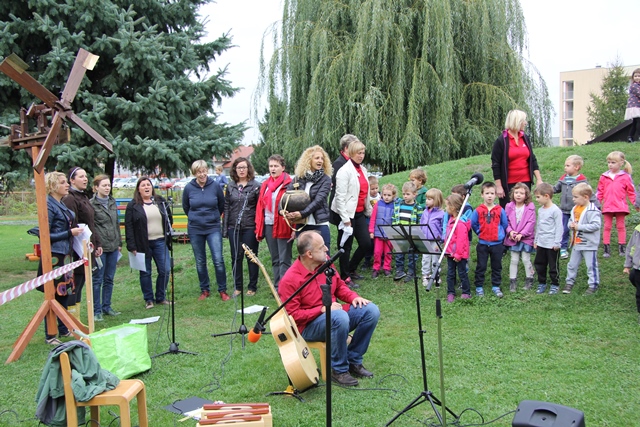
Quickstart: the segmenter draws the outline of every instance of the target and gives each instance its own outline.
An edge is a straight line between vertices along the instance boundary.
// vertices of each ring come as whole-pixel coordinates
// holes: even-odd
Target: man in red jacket
[[[331,360],[333,381],[344,386],[356,386],[359,382],[352,376],[365,377],[372,377],[373,373],[365,369],[362,363],[380,315],[379,309],[375,304],[352,291],[336,272],[332,279],[331,293],[332,297],[331,314]],[[286,305],[286,310],[294,319],[303,338],[309,341],[325,341],[325,316],[326,308],[322,303],[322,291],[320,286],[326,283],[326,275],[322,272]],[[327,249],[320,234],[315,231],[308,231],[300,234],[297,245],[299,256],[280,281],[278,292],[283,301],[290,297],[301,285],[306,282],[327,259]],[[347,345],[348,333],[354,331],[352,341]],[[338,299],[347,304],[337,303]]]

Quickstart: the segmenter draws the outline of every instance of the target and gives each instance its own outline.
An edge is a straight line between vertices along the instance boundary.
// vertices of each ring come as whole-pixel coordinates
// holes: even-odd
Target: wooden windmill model
[[[40,105],[33,105],[27,110],[22,108],[20,125],[11,125],[11,133],[7,139],[8,144],[15,150],[26,149],[30,151],[33,163],[40,235],[42,271],[46,274],[52,270],[51,250],[46,193],[43,169],[54,144],[65,142],[69,139],[68,132],[61,132],[66,121],[70,121],[79,127],[99,144],[113,154],[112,145],[72,111],[71,106],[87,69],[92,70],[99,57],[81,48],[78,53],[60,99],[52,93],[26,72],[27,64],[14,54],[4,59],[0,65],[0,70],[44,103]],[[78,329],[86,333],[88,328],[72,316],[55,300],[53,280],[45,284],[45,300],[15,343],[12,352],[5,363],[9,363],[18,359],[45,316],[47,317],[48,334],[57,335],[56,314],[71,331]],[[29,119],[36,119],[37,131],[30,134]],[[51,122],[47,119],[51,115]]]

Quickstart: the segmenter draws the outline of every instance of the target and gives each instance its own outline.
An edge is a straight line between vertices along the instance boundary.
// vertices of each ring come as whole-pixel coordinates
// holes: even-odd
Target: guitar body
[[[308,347],[306,342],[299,333],[295,320],[286,313],[286,308],[284,308],[272,318],[269,323],[271,332],[278,346],[283,364],[293,386],[296,390],[303,391],[318,384],[319,380],[317,366],[312,353]],[[244,251],[251,261],[259,266],[271,290],[278,305],[282,305],[282,302],[263,265],[249,247],[243,244]]]
[[[288,315],[283,310],[270,320],[270,330],[278,346],[283,364],[293,386],[298,390],[303,391],[317,384],[319,380],[317,366],[313,356],[305,341],[298,332],[296,325]]]

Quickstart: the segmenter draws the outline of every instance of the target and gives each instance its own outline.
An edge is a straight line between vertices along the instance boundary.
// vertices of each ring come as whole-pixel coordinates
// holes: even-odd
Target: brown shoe
[[[155,303],[158,305],[172,305],[174,304],[170,301],[165,299],[166,300],[159,301]]]
[[[240,290],[236,289],[233,294],[233,296],[234,298],[240,295],[243,292]]]
[[[202,291],[198,299],[198,301],[202,301],[209,297],[210,295],[210,291],[206,290],[205,290],[203,291]]]
[[[331,375],[332,381],[342,386],[356,386],[359,384],[358,380],[352,377],[349,372],[338,373],[333,370]]]
[[[154,307],[154,305],[153,301],[146,301],[145,303],[145,307],[146,309],[150,309]]]
[[[256,292],[252,290],[248,290],[246,293],[246,296],[255,296],[256,294]]]
[[[357,377],[369,377],[367,378],[373,377],[373,373],[364,368],[362,364],[357,364],[359,365],[350,365],[349,368],[349,373]]]
[[[222,300],[222,301],[226,301],[230,299],[230,297],[225,290],[220,292],[220,296]]]

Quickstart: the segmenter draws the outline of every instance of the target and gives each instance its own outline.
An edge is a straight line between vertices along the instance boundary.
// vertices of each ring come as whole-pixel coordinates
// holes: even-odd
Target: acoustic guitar
[[[278,346],[283,364],[292,384],[294,388],[300,391],[304,391],[309,388],[318,384],[319,380],[317,366],[314,357],[307,344],[300,334],[294,320],[286,312],[286,308],[282,308],[269,322],[271,332]],[[282,302],[263,265],[258,258],[246,244],[242,244],[243,248],[248,258],[254,263],[258,265],[270,288],[278,305],[282,305]]]

